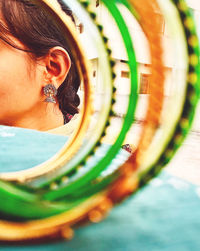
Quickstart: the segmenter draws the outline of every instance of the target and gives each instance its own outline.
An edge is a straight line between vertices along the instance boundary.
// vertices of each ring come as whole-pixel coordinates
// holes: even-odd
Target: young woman
[[[80,101],[77,92],[80,85],[80,78],[72,56],[68,48],[68,44],[62,33],[55,23],[42,8],[37,6],[30,0],[0,0],[0,124],[5,125],[14,126],[45,131],[61,126],[69,121],[71,117],[78,112],[78,108]],[[63,10],[74,20],[71,12],[67,7],[63,5],[62,1],[58,0]]]

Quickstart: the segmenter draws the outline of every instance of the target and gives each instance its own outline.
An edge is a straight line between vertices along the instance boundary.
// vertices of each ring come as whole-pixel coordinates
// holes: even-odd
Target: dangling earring
[[[57,91],[56,87],[52,84],[48,84],[43,88],[44,94],[47,98],[44,100],[45,102],[56,103],[56,101],[55,96],[57,95]]]

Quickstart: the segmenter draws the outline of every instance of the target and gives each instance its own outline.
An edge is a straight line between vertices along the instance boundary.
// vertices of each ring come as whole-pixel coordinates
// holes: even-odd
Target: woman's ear
[[[66,78],[71,66],[71,60],[69,56],[69,55],[65,49],[59,46],[57,46],[50,49],[49,52],[45,58],[45,63],[46,71],[48,78],[48,80],[55,84],[57,89],[60,85],[61,85]]]

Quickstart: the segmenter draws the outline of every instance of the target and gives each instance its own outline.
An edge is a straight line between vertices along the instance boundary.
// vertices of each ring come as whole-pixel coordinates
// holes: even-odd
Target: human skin
[[[59,109],[58,104],[48,103],[44,102],[45,98],[43,91],[44,86],[51,83],[57,88],[60,86],[66,77],[71,65],[70,59],[66,51],[61,47],[53,47],[46,56],[37,60],[28,53],[18,49],[16,49],[4,42],[0,40],[0,124],[4,125],[15,126],[44,131],[63,125],[63,117],[61,112]],[[10,37],[16,46],[23,49],[26,49],[21,42],[14,38]]]

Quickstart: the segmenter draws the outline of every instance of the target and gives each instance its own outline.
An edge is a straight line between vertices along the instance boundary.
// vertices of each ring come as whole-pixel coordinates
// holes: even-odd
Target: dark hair
[[[19,49],[8,37],[9,34],[16,38],[24,44],[27,49],[26,51],[31,53],[34,57],[39,58],[46,55],[52,47],[59,46],[63,47],[68,52],[71,59],[71,68],[65,80],[58,89],[57,96],[59,107],[63,114],[65,119],[65,123],[69,122],[68,114],[73,115],[77,113],[80,102],[79,96],[76,94],[80,85],[80,77],[75,63],[66,40],[53,18],[50,18],[46,11],[45,11],[31,0],[0,0],[0,7],[5,25],[0,21],[0,39],[17,49]],[[58,0],[59,3],[62,9],[67,15],[71,17],[72,21],[75,22],[72,12],[67,6],[63,4],[62,0]]]

